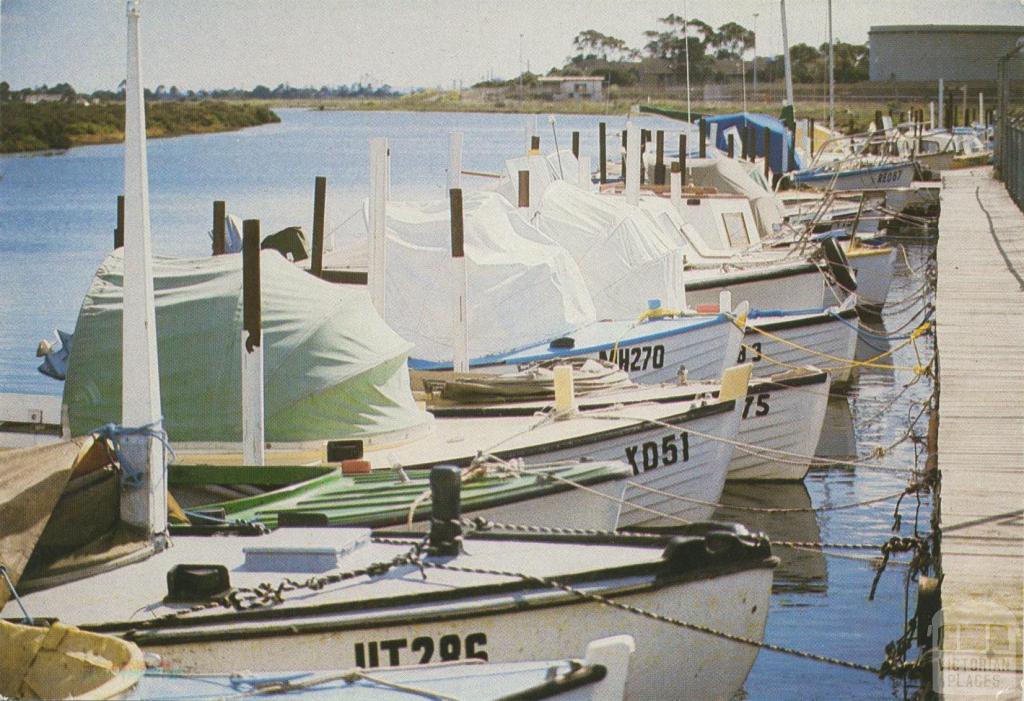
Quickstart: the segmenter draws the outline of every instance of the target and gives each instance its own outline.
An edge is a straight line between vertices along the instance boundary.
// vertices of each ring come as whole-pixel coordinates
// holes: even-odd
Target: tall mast
[[[688,24],[689,20],[686,0],[684,0],[683,6],[684,12],[684,47],[685,59],[686,83],[687,122],[692,122],[691,109],[690,71],[689,53],[688,46]]]
[[[140,13],[138,0],[130,0],[127,6],[127,70],[125,108],[125,141],[124,184],[125,200],[123,310],[122,331],[122,425],[132,428],[145,427],[158,431],[162,429],[161,403],[152,269],[144,102],[141,71]],[[121,497],[121,517],[126,523],[144,529],[150,536],[166,532],[167,504],[163,448],[160,442],[150,435],[128,434],[120,441],[128,462],[142,473],[138,484],[128,485]]]
[[[791,106],[794,105],[792,74],[790,55],[788,41],[788,34],[786,16],[786,4],[785,0],[780,0],[781,17],[783,48],[785,76],[786,94],[786,104]]]

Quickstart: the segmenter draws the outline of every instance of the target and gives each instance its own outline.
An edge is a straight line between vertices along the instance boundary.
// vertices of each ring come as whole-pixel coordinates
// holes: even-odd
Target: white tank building
[[[869,36],[869,76],[871,81],[933,81],[941,78],[950,81],[990,81],[995,79],[997,61],[1012,48],[1018,38],[1024,36],[1024,26],[990,25],[886,25],[870,27]],[[1024,59],[1014,60],[1013,79],[1024,79]]]

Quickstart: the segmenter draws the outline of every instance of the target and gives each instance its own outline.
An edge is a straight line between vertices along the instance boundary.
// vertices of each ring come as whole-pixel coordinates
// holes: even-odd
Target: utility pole
[[[753,15],[754,22],[753,35],[753,91],[754,99],[757,100],[757,85],[758,81],[757,76],[757,46],[756,42],[757,26],[757,22],[759,15],[756,11]]]
[[[828,63],[829,85],[829,127],[830,131],[834,131],[834,112],[835,108],[834,101],[834,60],[832,26],[832,0],[828,0]]]
[[[786,99],[786,105],[794,106],[792,75],[788,38],[788,34],[785,5],[785,0],[780,0],[781,17],[785,75]]]

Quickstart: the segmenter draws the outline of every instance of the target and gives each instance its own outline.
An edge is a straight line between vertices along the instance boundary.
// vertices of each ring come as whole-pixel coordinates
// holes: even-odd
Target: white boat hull
[[[172,659],[186,672],[213,672],[231,669],[278,671],[293,668],[309,670],[405,665],[485,654],[490,662],[513,662],[564,655],[567,650],[579,650],[585,641],[613,633],[630,633],[637,642],[626,685],[625,699],[729,699],[740,689],[758,653],[756,648],[659,622],[590,602],[544,607],[520,601],[518,611],[496,597],[491,607],[480,601],[479,614],[467,616],[438,609],[404,611],[405,620],[346,629],[346,616],[338,615],[289,621],[294,632],[254,638],[254,630],[224,631],[224,640],[177,645],[141,644],[144,650]],[[743,637],[762,640],[766,621],[772,573],[771,569],[754,569],[651,591],[615,596],[615,600]],[[433,622],[416,622],[419,617],[433,618]]]
[[[827,378],[809,385],[798,381],[772,391],[770,387],[753,388],[746,398],[737,439],[742,444],[751,445],[763,450],[736,448],[729,466],[728,480],[799,481],[805,477],[820,437],[828,402],[830,382]],[[785,451],[786,456],[764,451]]]
[[[730,290],[733,301],[749,301],[751,309],[795,309],[820,307],[823,299],[827,299],[826,306],[840,302],[826,283],[824,275],[814,266],[801,261],[789,265],[739,271],[729,271],[698,269],[687,271],[687,303],[691,305],[704,304],[717,304],[719,293],[724,290]]]
[[[837,174],[827,173],[814,177],[802,178],[798,180],[798,184],[816,189],[840,191],[868,190],[872,191],[885,190],[908,187],[912,184],[916,168],[912,162],[891,166],[883,166],[876,168],[863,168],[841,171]]]
[[[704,323],[691,324],[694,317],[683,319],[656,319],[633,325],[611,322],[599,322],[571,334],[575,347],[571,349],[556,350],[544,345],[526,349],[500,358],[497,363],[475,366],[472,371],[500,372],[537,362],[564,359],[590,358],[614,362],[635,382],[646,384],[678,381],[681,369],[685,368],[687,378],[694,380],[718,379],[730,364],[726,359],[734,357],[741,343],[741,334],[736,326],[728,320],[711,317]]]
[[[873,249],[869,247],[855,247],[852,252],[847,244],[846,249],[848,259],[856,277],[857,285],[857,303],[859,307],[875,310],[881,310],[887,298],[894,274],[894,266],[897,253],[895,249],[887,246],[879,249]]]
[[[850,318],[838,319],[826,313],[810,315],[814,318],[776,320],[765,318],[749,320],[743,346],[736,362],[753,362],[754,377],[766,377],[789,368],[812,365],[828,371],[832,376],[833,385],[844,385],[851,381],[858,336],[856,327],[858,323],[856,314],[839,312]],[[756,328],[762,329],[776,338],[759,333]]]

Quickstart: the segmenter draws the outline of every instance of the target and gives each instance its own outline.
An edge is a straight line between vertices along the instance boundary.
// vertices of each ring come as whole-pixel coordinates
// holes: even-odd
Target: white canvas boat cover
[[[265,376],[265,433],[267,441],[298,441],[361,437],[407,429],[431,421],[430,415],[418,409],[411,395],[406,359],[411,346],[385,325],[374,310],[366,290],[335,285],[317,279],[289,262],[274,250],[261,251],[261,290]],[[241,441],[240,339],[242,312],[242,257],[236,254],[196,259],[154,259],[153,266],[162,404],[165,427],[172,441]],[[72,435],[81,435],[108,422],[121,423],[121,364],[123,259],[120,248],[103,261],[90,286],[79,313],[64,393]]]
[[[649,299],[659,299],[664,307],[685,308],[685,290],[683,277],[685,242],[680,235],[673,233],[674,224],[658,221],[658,215],[627,203],[624,198],[590,192],[563,182],[552,182],[545,191],[535,222],[541,231],[569,252],[579,267],[595,305],[599,318],[614,319],[635,318],[647,309]]]
[[[516,213],[516,208],[495,192],[476,192],[463,195],[464,243],[467,270],[469,338],[469,357],[474,358],[511,351],[523,346],[559,336],[595,320],[595,310],[580,272],[570,256]],[[436,362],[452,361],[453,327],[453,285],[449,204],[447,200],[414,202],[389,202],[387,206],[386,294],[386,321],[397,333],[415,345],[415,358]]]
[[[518,172],[527,170],[530,174],[530,185],[531,203],[536,209],[539,199],[551,183],[558,181],[564,181],[588,189],[592,188],[589,172],[582,168],[580,160],[573,155],[571,150],[563,149],[545,156],[531,155],[506,160],[504,170],[495,190],[503,196],[514,206],[518,206]]]
[[[713,187],[722,193],[743,195],[749,199],[758,225],[758,230],[761,236],[769,236],[773,231],[773,227],[782,223],[785,215],[784,209],[780,200],[765,182],[759,166],[755,164],[727,158],[693,160],[687,165],[689,181],[693,184],[702,187]]]

